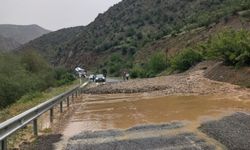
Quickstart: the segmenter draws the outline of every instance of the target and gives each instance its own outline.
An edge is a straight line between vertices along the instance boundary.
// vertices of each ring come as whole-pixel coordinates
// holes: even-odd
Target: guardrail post
[[[64,112],[63,111],[63,102],[64,101],[60,102],[60,113]]]
[[[33,122],[33,131],[35,136],[38,136],[38,128],[37,119],[34,119]]]
[[[50,123],[53,123],[54,111],[53,106],[50,110]]]
[[[69,107],[70,106],[69,97],[67,97],[67,107]]]
[[[63,112],[63,101],[67,100],[67,104],[69,108],[71,97],[69,96],[72,96],[72,100],[74,100],[74,95],[79,96],[81,91],[79,88],[80,87],[76,87],[51,99],[46,102],[43,103],[16,116],[2,123],[0,123],[0,136],[3,136],[0,141],[0,150],[7,150],[8,146],[7,142],[7,138],[3,139],[4,137],[12,134],[18,130],[22,128],[27,126],[29,124],[33,124],[33,132],[34,136],[38,136],[39,134],[38,117],[45,113],[49,113],[47,112],[50,111],[50,121],[52,124],[54,117],[54,109],[58,109],[58,105],[60,102],[60,111]],[[62,99],[62,97],[64,98],[66,99]]]
[[[5,140],[0,141],[1,142],[0,145],[0,147],[1,145],[0,150],[7,150],[7,139],[3,139]]]

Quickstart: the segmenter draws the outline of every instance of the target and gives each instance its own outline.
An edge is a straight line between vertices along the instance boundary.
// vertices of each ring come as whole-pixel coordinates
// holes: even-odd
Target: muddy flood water
[[[184,121],[191,122],[194,124],[199,124],[204,121],[212,119],[216,119],[237,111],[241,111],[250,112],[250,101],[249,97],[233,96],[178,96],[156,97],[148,97],[147,95],[139,94],[133,94],[129,95],[121,94],[115,95],[83,95],[81,100],[77,103],[78,107],[75,111],[75,113],[66,127],[63,133],[64,135],[69,137],[77,134],[82,131],[91,130],[90,131],[108,129],[125,129],[142,124],[150,124],[163,123],[175,121]]]

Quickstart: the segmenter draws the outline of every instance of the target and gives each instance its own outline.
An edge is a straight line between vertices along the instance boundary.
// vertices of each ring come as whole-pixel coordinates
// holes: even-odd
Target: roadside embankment
[[[250,67],[237,68],[229,66],[226,66],[221,63],[218,63],[216,64],[205,72],[205,77],[209,78],[209,79],[223,82],[227,82],[230,83],[235,84],[246,87],[250,87]]]
[[[42,103],[48,100],[49,99],[69,90],[76,86],[78,82],[74,82],[71,84],[69,84],[54,88],[47,89],[46,91],[42,92],[31,93],[28,95],[24,96],[19,100],[15,103],[7,108],[2,110],[0,110],[0,122],[3,122],[13,117]],[[8,138],[8,146],[10,149],[14,149],[18,147],[19,147],[20,143],[22,145],[26,145],[25,150],[28,149],[26,144],[32,141],[36,139],[35,138],[32,133],[32,127],[31,125],[27,125],[27,126],[17,132],[9,137]],[[52,127],[49,122],[49,113],[45,113],[45,114],[40,117],[39,116],[38,124],[39,130],[39,134],[43,135],[52,132]],[[59,111],[59,107],[54,109],[54,111],[56,115],[54,116],[58,116],[61,114],[57,113]]]

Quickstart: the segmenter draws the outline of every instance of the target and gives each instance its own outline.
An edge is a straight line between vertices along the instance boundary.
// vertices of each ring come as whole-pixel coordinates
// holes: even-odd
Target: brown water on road
[[[156,98],[144,96],[140,94],[134,94],[128,95],[118,94],[116,95],[83,95],[83,100],[78,102],[79,106],[74,115],[71,119],[63,133],[65,137],[70,137],[79,133],[82,131],[91,130],[113,129],[116,128],[123,129],[142,124],[146,124],[163,123],[175,121],[186,121],[193,122],[195,127],[201,122],[210,119],[218,118],[236,111],[243,111],[250,112],[250,97],[216,96],[178,96],[156,97]]]

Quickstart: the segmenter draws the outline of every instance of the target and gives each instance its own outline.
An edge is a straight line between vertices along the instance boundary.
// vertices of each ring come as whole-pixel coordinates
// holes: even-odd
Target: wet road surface
[[[146,150],[153,149],[170,149],[174,150],[187,149],[198,150],[203,149],[210,150],[214,150],[215,146],[211,145],[204,140],[200,139],[199,137],[192,133],[178,133],[176,130],[182,127],[181,123],[169,123],[171,124],[155,125],[150,125],[140,126],[132,128],[125,130],[110,130],[106,131],[86,132],[80,134],[71,138],[67,146],[66,150],[75,150],[79,149],[86,150],[143,150],[148,149]]]
[[[146,96],[142,94],[116,94],[114,95],[83,95],[81,100],[77,102],[78,106],[66,127],[64,131],[63,130],[64,140],[59,145],[64,145],[64,149],[68,143],[68,149],[78,149],[73,147],[81,145],[84,141],[78,139],[77,141],[73,140],[70,141],[76,144],[69,144],[68,140],[82,132],[96,131],[114,129],[123,129],[123,136],[116,136],[112,137],[111,143],[108,144],[107,148],[117,146],[117,142],[122,146],[125,142],[125,147],[121,147],[120,149],[132,148],[127,145],[128,144],[133,147],[136,142],[148,142],[153,140],[152,135],[164,137],[155,141],[164,140],[172,141],[174,139],[185,142],[181,144],[188,149],[200,149],[195,146],[193,148],[191,144],[198,145],[199,141],[203,141],[201,145],[207,146],[211,149],[215,148],[210,145],[215,145],[217,149],[223,149],[222,145],[201,132],[197,129],[201,124],[202,122],[221,118],[234,112],[241,111],[250,112],[250,99],[238,96],[234,97],[218,96],[178,96],[156,97],[154,98]],[[180,122],[184,125],[176,129],[164,129],[157,135],[154,130],[148,130],[149,134],[143,138],[140,138],[140,134],[144,135],[144,132],[125,134],[127,133],[126,129],[145,124],[164,124],[167,122]],[[193,140],[186,142],[182,140],[183,135],[187,135],[186,138],[192,137]],[[162,149],[179,149],[170,144],[169,147],[162,147]],[[99,145],[106,146],[101,142],[103,138],[99,138]],[[121,139],[127,139],[118,141],[114,142],[116,138]],[[173,130],[175,134],[171,134]],[[90,143],[83,145],[91,145]],[[167,133],[162,135],[161,133]],[[131,137],[137,137],[135,139]],[[153,146],[155,143],[151,143]],[[213,143],[211,144],[205,144],[207,143]]]

